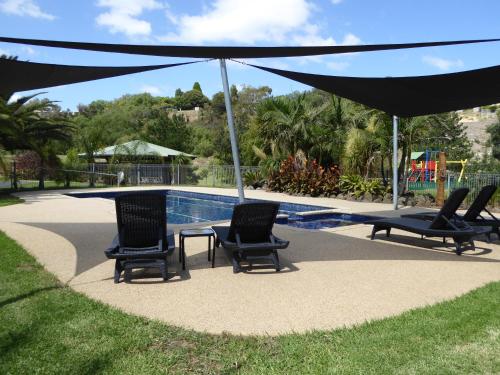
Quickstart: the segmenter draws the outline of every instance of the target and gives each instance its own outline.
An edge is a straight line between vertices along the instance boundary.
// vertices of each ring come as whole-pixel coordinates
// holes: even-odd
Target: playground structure
[[[410,157],[411,161],[411,168],[408,177],[408,183],[415,183],[419,182],[425,184],[436,183],[437,174],[439,162],[438,160],[439,151],[433,150],[427,150],[424,152],[412,152]],[[457,181],[459,183],[461,182],[464,176],[465,170],[468,160],[464,159],[465,160],[451,161],[447,160],[445,165],[460,164],[461,168]]]

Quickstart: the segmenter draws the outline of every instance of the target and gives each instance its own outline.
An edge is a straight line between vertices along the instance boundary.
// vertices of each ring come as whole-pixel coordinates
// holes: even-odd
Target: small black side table
[[[212,261],[212,268],[214,268],[215,248],[215,233],[212,229],[208,228],[201,228],[199,229],[184,229],[179,232],[179,262],[183,261],[182,262],[182,269],[184,270],[186,269],[185,264],[185,247],[184,243],[185,238],[194,237],[208,237],[208,261]],[[213,250],[213,255],[210,254]]]

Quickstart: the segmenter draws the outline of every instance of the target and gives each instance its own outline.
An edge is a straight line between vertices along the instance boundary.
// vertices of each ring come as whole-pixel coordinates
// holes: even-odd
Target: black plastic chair
[[[249,202],[235,205],[230,226],[213,226],[212,228],[216,233],[216,246],[222,245],[224,249],[230,252],[233,266],[233,272],[237,273],[242,271],[240,261],[248,261],[252,266],[252,262],[256,260],[263,261],[269,261],[277,271],[281,270],[278,254],[277,250],[288,248],[289,241],[282,240],[276,237],[272,234],[272,230],[279,208],[279,204],[271,202]]]
[[[464,215],[455,214],[455,218],[466,222],[472,226],[491,226],[491,233],[495,233],[500,240],[500,220],[493,215],[486,207],[486,206],[497,190],[497,185],[488,185],[483,187]],[[433,220],[438,213],[432,212],[423,212],[421,213],[402,215],[402,217],[419,219],[424,220]],[[481,215],[484,210],[491,218],[486,218]],[[487,234],[489,241],[490,239],[490,233]]]
[[[104,252],[107,257],[115,260],[114,282],[118,284],[122,271],[125,271],[124,275],[125,281],[129,282],[131,278],[131,270],[137,268],[159,268],[164,280],[167,280],[168,273],[167,258],[175,249],[175,239],[174,232],[167,230],[166,198],[164,194],[140,192],[142,193],[131,193],[119,195],[115,199],[118,229],[118,234],[113,241],[112,245]]]
[[[475,249],[473,237],[482,234],[487,234],[492,230],[488,227],[472,227],[465,222],[453,218],[457,210],[470,190],[466,188],[461,188],[453,191],[441,209],[435,216],[432,221],[405,217],[379,219],[364,222],[373,226],[371,237],[372,241],[379,230],[386,230],[386,236],[389,237],[391,228],[395,228],[429,237],[441,237],[444,239],[448,237],[453,238],[457,255],[461,255],[463,251],[462,244],[468,243]]]

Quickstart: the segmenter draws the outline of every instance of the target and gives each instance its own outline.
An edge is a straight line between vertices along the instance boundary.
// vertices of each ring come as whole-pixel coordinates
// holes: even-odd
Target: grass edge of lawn
[[[212,373],[355,372],[475,372],[495,372],[500,370],[500,359],[488,366],[487,362],[500,348],[500,321],[491,320],[491,311],[500,307],[500,286],[500,282],[490,284],[449,301],[408,311],[398,316],[367,322],[354,327],[272,337],[255,336],[211,335],[168,325],[164,323],[128,314],[118,309],[94,300],[63,285],[16,242],[0,231],[0,245],[8,251],[0,256],[0,308],[0,346],[0,356],[6,359],[4,373],[15,372],[28,362],[37,370],[51,372],[92,372],[104,370],[114,373],[167,370],[178,373],[193,372]],[[468,324],[468,320],[477,318],[482,310],[478,299],[489,307],[477,326]],[[469,356],[466,361],[449,361],[452,354]],[[6,301],[3,290],[18,289]],[[478,352],[476,360],[470,360],[471,353]],[[462,318],[456,320],[457,306]],[[446,318],[446,313],[454,315]],[[467,309],[460,308],[464,303]],[[484,350],[490,344],[490,350]],[[126,340],[121,339],[125,333]]]
[[[26,201],[25,200],[9,193],[6,193],[0,192],[0,207],[3,207],[16,204],[24,203]]]

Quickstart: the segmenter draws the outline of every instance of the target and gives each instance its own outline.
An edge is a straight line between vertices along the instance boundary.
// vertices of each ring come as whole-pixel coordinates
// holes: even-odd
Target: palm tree
[[[293,154],[300,150],[308,152],[314,143],[312,130],[314,125],[319,122],[319,116],[323,109],[319,107],[314,107],[307,102],[305,93],[292,97],[284,97],[270,98],[264,101],[258,106],[256,120],[261,126],[261,136],[265,142],[265,152],[270,154],[273,147],[279,148],[280,153]]]
[[[57,116],[46,116],[45,113],[56,106],[54,102],[45,100],[29,103],[30,100],[39,94],[23,97],[11,103],[4,99],[0,99],[0,143],[6,149],[11,151],[18,150],[33,150],[39,157],[41,163],[38,176],[40,189],[44,188],[45,167],[54,156],[53,141],[61,141],[66,142],[71,139],[71,132],[73,128],[68,119]]]

